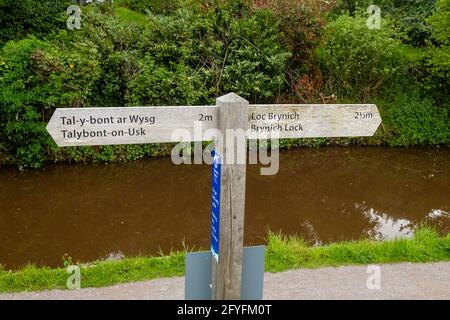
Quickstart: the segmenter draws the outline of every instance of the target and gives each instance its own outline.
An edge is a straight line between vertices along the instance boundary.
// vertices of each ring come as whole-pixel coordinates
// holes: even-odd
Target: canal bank
[[[400,239],[388,241],[375,241],[367,240],[337,243],[325,246],[316,247],[309,245],[302,239],[274,234],[269,234],[265,260],[265,272],[281,272],[292,269],[305,268],[313,269],[334,266],[378,264],[408,262],[422,263],[450,261],[450,234],[439,236],[437,232],[427,227],[421,227],[415,231],[414,239]],[[183,252],[173,252],[169,255],[160,257],[145,257],[127,258],[117,261],[101,261],[85,265],[80,265],[80,288],[101,287],[124,283],[180,276],[184,275],[184,262],[185,256]],[[0,270],[0,292],[36,291],[50,289],[67,289],[67,282],[73,271],[68,272],[67,268],[52,269],[29,266],[19,271],[10,271]],[[72,261],[65,261],[68,266]]]
[[[446,300],[450,299],[450,262],[442,263],[415,263],[383,264],[378,266],[381,278],[380,285],[375,288],[367,283],[371,274],[367,272],[374,266],[348,266],[335,268],[331,267],[312,270],[304,269],[291,270],[286,272],[265,274],[263,299],[268,300],[312,300],[331,299],[342,300],[349,299],[353,300],[404,299],[441,299]],[[0,294],[0,300],[120,300],[161,300],[184,299],[184,277],[175,277],[123,284],[101,288],[92,288],[76,290],[56,290],[36,292],[5,294]]]

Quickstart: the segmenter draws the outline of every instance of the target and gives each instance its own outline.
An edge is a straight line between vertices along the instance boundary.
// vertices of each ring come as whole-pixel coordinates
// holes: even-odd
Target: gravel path
[[[368,289],[367,283],[373,272],[368,273],[368,266],[351,266],[332,268],[292,270],[280,273],[265,273],[264,298],[269,299],[446,299],[450,299],[450,262],[419,264],[408,263],[379,265],[381,276],[380,289]],[[11,299],[184,299],[184,278],[166,278],[141,282],[125,284],[101,288],[92,288],[77,290],[56,290],[8,294],[0,294],[0,300]],[[369,281],[372,286],[376,286],[377,282]]]

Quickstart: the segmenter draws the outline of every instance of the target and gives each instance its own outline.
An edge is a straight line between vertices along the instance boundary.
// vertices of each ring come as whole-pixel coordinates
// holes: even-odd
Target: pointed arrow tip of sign
[[[58,143],[56,135],[56,129],[57,131],[56,122],[56,114],[58,113],[58,109],[56,109],[52,116],[47,124],[46,129],[48,133],[55,143],[59,146],[63,146],[62,144]]]

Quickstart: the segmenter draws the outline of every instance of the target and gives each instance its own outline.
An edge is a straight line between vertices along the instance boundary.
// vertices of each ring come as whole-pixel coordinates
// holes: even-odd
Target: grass
[[[296,237],[289,237],[269,232],[267,239],[268,243],[266,252],[265,269],[269,272],[278,272],[295,268],[315,268],[329,266],[354,265],[381,263],[450,261],[450,233],[442,237],[434,230],[428,227],[422,227],[416,230],[415,238],[381,242],[367,240],[347,242],[342,242],[320,247],[312,247],[303,240]],[[147,280],[164,277],[183,276],[185,252],[174,252],[167,256],[157,257],[140,257],[128,258],[118,261],[103,261],[81,267],[81,287],[98,287],[120,283]],[[66,288],[66,282],[69,275],[64,268],[55,269],[43,268],[28,266],[18,271],[12,271],[0,270],[0,292],[35,291],[46,289]]]
[[[143,27],[148,24],[148,20],[146,16],[146,15],[139,13],[123,7],[118,7],[116,8],[115,9],[115,16],[123,22],[124,22],[137,25]]]
[[[266,271],[274,272],[278,272],[294,268],[314,268],[330,266],[355,265],[408,262],[423,262],[450,261],[450,234],[444,237],[440,237],[435,230],[428,227],[422,227],[416,230],[414,239],[401,239],[390,241],[376,241],[366,240],[347,242],[334,243],[326,246],[314,247],[309,246],[305,241],[295,237],[287,237],[279,234],[269,233],[269,243],[266,255],[265,267]]]
[[[81,287],[100,287],[113,284],[146,280],[157,278],[179,276],[184,275],[184,262],[185,254],[182,252],[174,252],[169,255],[161,257],[138,257],[128,258],[118,261],[103,261],[89,265],[81,266]],[[40,268],[30,265],[19,271],[0,271],[0,292],[31,291],[57,288],[62,289],[66,288],[66,282],[70,274],[63,268],[52,269],[48,268]]]

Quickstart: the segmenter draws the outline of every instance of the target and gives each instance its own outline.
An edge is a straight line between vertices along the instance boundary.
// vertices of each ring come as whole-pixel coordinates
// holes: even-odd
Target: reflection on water
[[[378,212],[372,208],[368,209],[364,209],[362,213],[368,220],[371,227],[367,229],[367,233],[370,239],[379,240],[391,240],[405,238],[413,238],[413,226],[410,220],[401,218],[397,218],[391,217],[387,214]],[[356,204],[355,207],[360,208],[365,206]]]
[[[428,214],[428,218],[432,219],[443,218],[450,218],[450,216],[449,212],[444,211],[440,209],[434,209]]]
[[[309,220],[305,220],[301,225],[304,229],[305,228],[306,233],[303,236],[303,237],[308,239],[310,243],[314,246],[319,246],[323,245],[323,243],[320,239],[319,236],[315,230],[313,225]]]
[[[115,261],[123,259],[125,256],[125,254],[121,251],[120,250],[118,251],[109,253],[103,260],[110,261]]]
[[[16,268],[28,263],[60,267],[62,256],[67,253],[75,261],[87,262],[99,259],[119,259],[124,256],[168,253],[171,249],[182,250],[186,247],[209,248],[211,169],[208,165],[173,165],[168,157],[121,164],[101,165],[55,165],[40,171],[19,172],[12,168],[0,168],[0,263],[8,268]],[[274,176],[260,176],[259,166],[248,166],[247,173],[245,230],[245,244],[263,244],[267,229],[290,235],[298,235],[316,245],[338,241],[364,238],[385,239],[413,236],[414,226],[425,220],[445,233],[450,231],[450,149],[329,148],[292,150],[280,153],[280,172]]]

